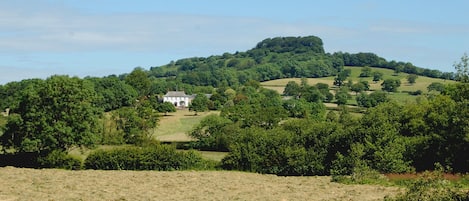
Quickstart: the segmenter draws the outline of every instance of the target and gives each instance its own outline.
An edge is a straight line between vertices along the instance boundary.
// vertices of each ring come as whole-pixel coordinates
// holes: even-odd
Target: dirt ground
[[[365,185],[346,185],[330,182],[330,177],[280,177],[272,175],[264,175],[251,173],[220,171],[178,171],[168,172],[146,171],[98,171],[92,170],[74,171],[47,169],[42,170],[5,167],[0,169],[0,200],[130,200],[244,200],[276,200],[280,201],[299,200],[379,200],[388,195],[394,195],[400,190],[396,188]]]

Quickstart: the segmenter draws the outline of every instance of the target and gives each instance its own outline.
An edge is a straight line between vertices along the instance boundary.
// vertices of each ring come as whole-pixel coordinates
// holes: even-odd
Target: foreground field
[[[330,177],[279,177],[271,175],[263,175],[250,173],[219,171],[181,171],[167,172],[145,171],[96,171],[92,170],[78,171],[71,171],[48,169],[37,170],[6,167],[0,169],[0,200],[280,200],[379,200],[388,195],[394,195],[400,190],[396,188],[365,185],[346,185],[330,182]]]

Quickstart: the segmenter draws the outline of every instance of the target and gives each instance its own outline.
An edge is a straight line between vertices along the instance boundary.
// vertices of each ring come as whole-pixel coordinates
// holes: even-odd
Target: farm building
[[[188,95],[183,91],[168,91],[163,97],[163,102],[168,102],[173,103],[175,107],[180,108],[182,108],[189,107],[189,106],[191,102],[195,97],[195,95]]]

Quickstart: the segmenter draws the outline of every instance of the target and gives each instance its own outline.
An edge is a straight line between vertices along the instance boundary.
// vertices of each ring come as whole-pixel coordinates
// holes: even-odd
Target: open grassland
[[[197,117],[193,114],[195,113],[188,110],[178,110],[174,113],[171,113],[167,116],[162,116],[159,123],[158,127],[153,130],[153,136],[157,139],[164,142],[174,142],[189,141],[194,140],[186,134],[206,116],[210,114],[217,114],[220,112],[216,111],[198,113]]]
[[[372,68],[372,72],[377,71],[383,73],[383,80],[388,79],[398,79],[401,81],[401,85],[398,89],[398,93],[390,93],[389,96],[390,98],[399,102],[415,102],[417,96],[413,96],[408,94],[407,92],[413,92],[419,90],[425,93],[428,92],[427,88],[430,84],[434,82],[447,83],[455,83],[455,81],[419,76],[414,84],[409,84],[407,80],[408,73],[400,73],[396,75],[393,70],[380,68]],[[361,72],[362,67],[345,67],[345,69],[351,69],[351,75],[347,79],[347,83],[349,79],[354,83],[361,81],[368,81],[370,84],[370,90],[372,91],[381,90],[381,85],[382,81],[375,83],[372,81],[372,77],[360,78],[359,76]],[[298,83],[302,83],[300,78],[287,78],[285,79],[281,79],[262,82],[261,85],[265,88],[271,89],[276,91],[282,94],[286,85],[290,81],[294,81]],[[323,78],[307,78],[308,84],[310,85],[314,85],[318,83],[324,83],[329,85],[333,89],[336,87],[333,85],[334,77],[325,77]],[[353,104],[355,102],[350,100],[348,104]]]
[[[279,201],[294,200],[381,200],[386,196],[396,195],[401,189],[394,187],[387,187],[368,185],[347,185],[330,182],[330,177],[280,177],[272,175],[263,175],[251,173],[220,171],[178,171],[168,172],[146,171],[98,171],[94,170],[72,171],[49,169],[27,169],[7,167],[0,169],[0,200],[130,200],[198,200],[275,200]]]

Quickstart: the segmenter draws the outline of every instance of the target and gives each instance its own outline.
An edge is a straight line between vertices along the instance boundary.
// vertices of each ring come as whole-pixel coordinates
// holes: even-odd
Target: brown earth
[[[399,190],[398,188],[366,185],[346,185],[330,182],[330,177],[283,177],[250,173],[222,171],[178,171],[168,172],[146,171],[100,171],[92,170],[74,171],[47,169],[42,170],[5,167],[0,169],[0,200],[276,200],[280,201],[289,200],[380,200],[387,195],[395,195]]]

